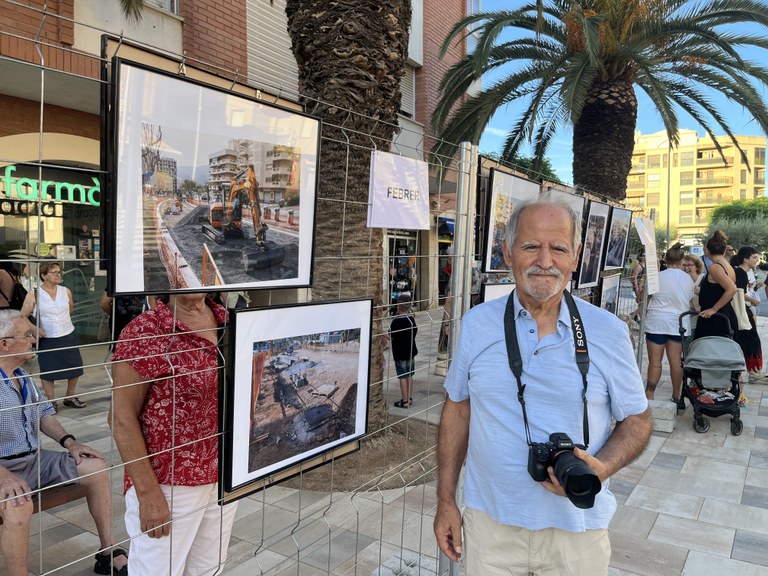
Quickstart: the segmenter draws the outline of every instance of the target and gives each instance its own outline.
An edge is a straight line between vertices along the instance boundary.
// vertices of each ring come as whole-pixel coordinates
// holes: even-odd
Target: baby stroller
[[[694,411],[693,428],[697,433],[706,433],[710,427],[708,416],[716,418],[725,414],[731,414],[730,430],[735,437],[743,432],[743,423],[740,419],[740,399],[742,388],[739,379],[740,373],[746,369],[744,357],[740,347],[733,338],[733,333],[728,317],[720,313],[714,314],[727,324],[729,337],[709,336],[693,340],[687,336],[683,321],[686,316],[699,314],[695,312],[685,312],[679,316],[679,329],[683,340],[682,363],[683,373],[682,396],[688,399]]]

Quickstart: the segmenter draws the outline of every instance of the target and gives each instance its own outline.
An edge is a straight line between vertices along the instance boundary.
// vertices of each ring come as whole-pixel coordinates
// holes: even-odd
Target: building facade
[[[187,66],[239,82],[288,103],[299,103],[297,69],[286,28],[285,0],[266,2],[251,0],[147,0],[141,22],[126,21],[117,1],[75,0],[15,2],[0,0],[0,72],[6,80],[0,88],[0,108],[6,112],[0,131],[0,163],[27,167],[31,178],[36,168],[65,170],[57,175],[58,181],[92,187],[109,175],[101,173],[101,72],[107,63],[102,60],[102,34],[107,33],[140,47],[181,61],[179,73]],[[465,53],[466,43],[454,44],[443,59],[437,58],[440,45],[451,26],[468,12],[467,0],[413,0],[407,72],[402,81],[402,103],[393,151],[423,160],[432,143],[430,120],[438,96],[437,91],[442,74]],[[198,190],[223,187],[251,153],[266,172],[259,177],[265,202],[279,204],[292,194],[292,160],[290,151],[266,150],[252,151],[235,148],[210,159],[210,176],[193,175]],[[13,235],[15,243],[0,247],[0,251],[37,256],[55,248],[55,242],[77,245],[83,228],[99,231],[102,206],[100,201],[65,200],[57,210],[64,215],[60,222],[43,225],[52,229],[45,235],[28,223],[21,226],[34,229]],[[406,256],[410,264],[415,297],[429,306],[437,302],[437,218],[429,232],[394,231],[386,240],[387,258]],[[181,181],[187,182],[191,176],[160,150],[160,162],[150,185],[177,195]],[[82,266],[87,286],[94,286],[99,294],[106,281],[96,265]],[[451,178],[433,184],[439,198],[451,198]],[[2,225],[18,230],[21,224],[0,221]],[[432,204],[439,210],[446,208],[437,200]]]
[[[636,132],[631,172],[628,177],[626,202],[631,208],[649,213],[654,209],[657,223],[677,229],[679,237],[687,243],[693,243],[707,228],[710,213],[720,203],[735,200],[748,200],[765,196],[765,167],[766,137],[736,136],[746,159],[726,136],[717,138],[723,150],[721,155],[710,137],[699,137],[695,130],[680,130],[678,147],[671,147],[665,131],[647,135]]]

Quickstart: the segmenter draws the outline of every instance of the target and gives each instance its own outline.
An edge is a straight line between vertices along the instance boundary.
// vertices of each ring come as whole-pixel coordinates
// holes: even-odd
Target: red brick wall
[[[74,38],[74,0],[47,1],[47,14],[42,11],[46,2],[42,0],[28,0],[26,6],[9,5],[5,2],[0,3],[0,55],[36,64],[43,64],[34,42],[42,21],[43,25],[39,38],[42,55],[46,68],[60,70],[92,78],[99,78],[99,61],[95,57],[70,51]]]
[[[247,31],[246,0],[187,0],[181,3],[181,15],[184,19],[183,32],[183,45],[188,57],[203,63],[221,67],[228,71],[239,70],[244,79],[247,75]]]
[[[424,0],[423,6],[424,12],[424,58],[423,67],[417,70],[416,79],[417,106],[416,111],[416,120],[424,124],[426,136],[432,136],[431,117],[439,98],[439,84],[444,74],[450,67],[464,56],[466,49],[465,40],[453,45],[443,58],[439,59],[440,46],[450,30],[458,21],[466,16],[466,0]],[[431,147],[433,142],[427,139],[427,147]]]
[[[51,105],[46,105],[44,111],[44,132],[71,134],[97,140],[100,140],[100,121],[99,116]],[[3,120],[0,124],[0,137],[29,133],[39,133],[39,102],[32,101],[0,94],[0,108],[3,112]]]

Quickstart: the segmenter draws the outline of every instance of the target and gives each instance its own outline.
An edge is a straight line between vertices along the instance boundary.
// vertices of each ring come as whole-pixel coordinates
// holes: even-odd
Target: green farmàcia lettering
[[[51,201],[60,202],[64,201],[86,203],[97,207],[100,206],[100,181],[95,177],[91,178],[93,185],[89,186],[74,183],[45,180],[40,181],[29,178],[14,178],[13,173],[17,170],[15,165],[7,165],[4,170],[4,175],[0,177],[6,197],[11,198],[15,197],[23,201]]]

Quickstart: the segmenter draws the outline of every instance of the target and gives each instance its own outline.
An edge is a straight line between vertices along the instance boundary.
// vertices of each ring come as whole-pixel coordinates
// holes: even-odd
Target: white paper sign
[[[646,269],[647,291],[649,295],[656,294],[659,290],[659,283],[658,274],[659,274],[654,222],[647,218],[636,218],[634,221],[635,227],[644,246],[646,255]]]
[[[429,211],[428,166],[426,162],[381,151],[372,151],[369,192],[368,228],[394,228],[414,230],[429,230]]]

